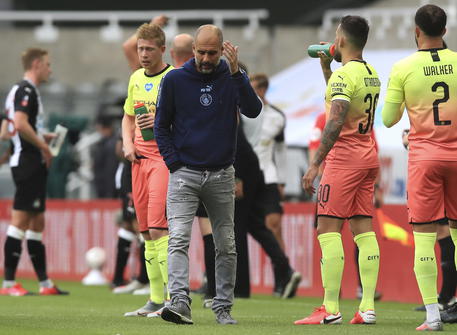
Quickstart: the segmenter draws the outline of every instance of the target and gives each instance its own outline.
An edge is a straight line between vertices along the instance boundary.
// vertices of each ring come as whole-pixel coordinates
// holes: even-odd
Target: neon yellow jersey
[[[376,72],[373,67],[364,61],[352,60],[347,63],[333,73],[328,82],[326,93],[326,116],[328,120],[332,103],[335,100],[340,99],[350,102],[350,107],[342,129],[339,136],[332,149],[328,154],[326,160],[326,166],[342,168],[371,168],[379,166],[376,145],[371,135],[374,121],[375,111],[379,96],[381,83]]]
[[[140,68],[131,75],[128,88],[128,95],[124,104],[124,113],[135,117],[134,109],[134,105],[138,103],[143,103],[148,108],[149,112],[155,114],[156,110],[156,106],[160,84],[164,76],[174,68],[170,64],[160,72],[153,75],[146,75],[144,68]],[[139,154],[149,158],[160,156],[156,141],[144,141],[142,137],[141,132],[138,126],[135,127],[135,136],[134,141],[136,150]]]
[[[457,161],[457,53],[445,48],[437,49],[420,50],[408,57],[401,60],[394,65],[391,72],[385,101],[398,104],[405,102],[411,126],[409,134],[409,157],[410,161],[429,160]]]

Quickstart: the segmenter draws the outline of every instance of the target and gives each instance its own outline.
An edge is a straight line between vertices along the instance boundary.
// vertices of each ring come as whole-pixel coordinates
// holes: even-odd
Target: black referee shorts
[[[280,192],[279,194],[278,184],[274,183],[270,184],[266,184],[265,187],[262,197],[264,212],[265,215],[267,215],[275,213],[281,214],[283,213],[283,209],[281,205]]]

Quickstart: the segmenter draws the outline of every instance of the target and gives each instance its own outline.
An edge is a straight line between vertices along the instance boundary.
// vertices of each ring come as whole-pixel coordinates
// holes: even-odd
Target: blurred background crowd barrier
[[[48,263],[48,271],[51,277],[56,279],[79,280],[89,271],[85,259],[85,252],[93,247],[102,247],[108,256],[103,270],[107,278],[111,278],[114,267],[117,229],[114,223],[119,213],[120,203],[112,200],[73,201],[50,200],[46,214],[47,229],[43,237],[47,247]],[[421,302],[413,271],[413,248],[404,205],[388,205],[375,217],[375,225],[379,238],[381,257],[380,273],[378,287],[386,301]],[[304,276],[298,291],[298,295],[315,296],[322,296],[320,276],[319,249],[313,225],[315,208],[313,203],[285,204],[285,213],[283,217],[283,237],[286,242],[286,252],[289,256],[292,267]],[[249,249],[252,293],[271,294],[274,283],[269,259],[257,243],[250,236],[249,241]],[[345,266],[342,285],[342,298],[355,298],[357,286],[358,286],[354,261],[354,245],[350,231],[345,227],[342,234],[345,247]],[[198,224],[194,224],[190,249],[190,278],[192,287],[197,288],[201,286],[202,275],[204,271],[203,246]],[[9,223],[11,201],[1,200],[0,205],[0,244],[4,243],[5,233]],[[17,276],[34,278],[33,268],[28,257],[22,257]],[[127,276],[137,273],[137,255],[131,255],[128,267]],[[0,273],[3,272],[3,254],[0,254]]]

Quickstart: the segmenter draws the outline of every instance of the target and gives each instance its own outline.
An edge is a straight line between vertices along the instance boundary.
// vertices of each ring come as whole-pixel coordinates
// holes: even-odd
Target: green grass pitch
[[[374,325],[352,325],[348,324],[356,309],[358,302],[354,300],[342,300],[341,311],[343,315],[343,325],[294,326],[293,321],[304,317],[322,302],[320,298],[297,298],[282,300],[269,296],[254,296],[250,299],[236,299],[232,314],[238,321],[239,325],[223,326],[216,324],[213,311],[203,309],[201,296],[193,296],[192,314],[194,325],[177,325],[157,319],[123,317],[124,312],[133,310],[145,303],[147,296],[113,295],[107,287],[85,287],[78,283],[68,282],[58,282],[60,288],[71,291],[71,296],[58,296],[44,297],[40,296],[10,297],[0,296],[0,335],[152,335],[194,335],[244,334],[248,335],[319,334],[417,334],[416,328],[423,320],[425,313],[413,311],[414,305],[388,302],[378,302],[377,307],[378,324]],[[21,281],[25,288],[37,292],[37,283],[32,281]],[[445,324],[445,332],[457,332],[457,324]]]

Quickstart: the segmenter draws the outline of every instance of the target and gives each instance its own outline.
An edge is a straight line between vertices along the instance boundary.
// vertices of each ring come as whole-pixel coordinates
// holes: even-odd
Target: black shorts
[[[130,197],[127,193],[123,193],[122,195],[121,193],[122,209],[122,217],[123,221],[131,223],[136,217],[135,208],[134,209],[133,199],[131,194],[130,192]]]
[[[264,214],[267,215],[275,213],[283,214],[283,209],[281,205],[280,192],[279,194],[278,184],[274,183],[270,184],[266,184],[264,190],[262,198],[264,210]]]
[[[125,162],[122,170],[121,179],[121,183],[119,191],[119,195],[121,199],[122,203],[122,217],[123,221],[131,223],[136,217],[132,194],[132,183],[131,166],[131,162]]]
[[[208,215],[204,206],[202,202],[200,200],[199,205],[199,206],[196,212],[195,216],[198,217],[208,218]]]
[[[13,205],[13,209],[22,211],[41,212],[45,212],[46,191],[47,175],[48,173],[45,164],[41,162],[41,157],[31,156],[21,156],[19,166],[11,168],[13,178],[16,188]]]

